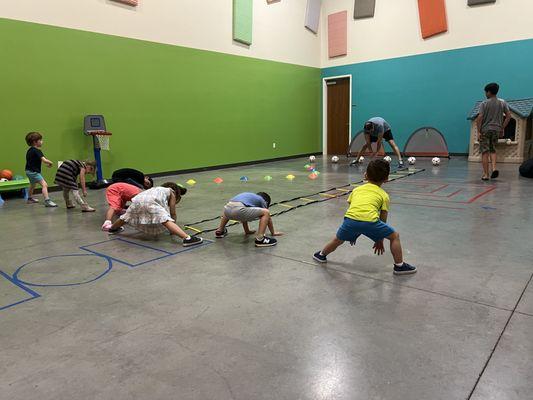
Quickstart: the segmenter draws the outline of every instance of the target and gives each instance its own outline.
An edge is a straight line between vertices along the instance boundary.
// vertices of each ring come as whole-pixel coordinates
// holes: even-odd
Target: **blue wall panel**
[[[466,116],[476,101],[484,98],[483,88],[486,83],[496,81],[501,85],[500,97],[510,99],[533,97],[533,39],[404,57],[326,68],[322,72],[323,77],[352,74],[353,111],[352,118],[352,135],[358,132],[367,118],[374,116],[383,116],[392,126],[392,130],[397,142],[402,150],[409,135],[416,129],[423,126],[432,126],[444,133],[449,146],[449,151],[453,153],[468,153],[469,125]]]

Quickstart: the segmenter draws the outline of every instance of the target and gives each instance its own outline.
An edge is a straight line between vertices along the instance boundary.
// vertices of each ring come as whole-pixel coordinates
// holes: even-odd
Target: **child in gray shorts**
[[[267,227],[273,236],[279,236],[283,233],[275,231],[270,213],[268,209],[272,198],[265,192],[253,193],[246,192],[241,193],[234,197],[224,206],[224,210],[219,227],[215,233],[216,238],[222,238],[226,236],[228,232],[225,226],[231,219],[242,223],[245,234],[253,234],[256,232],[249,229],[248,222],[256,220],[259,220],[259,226],[255,241],[255,247],[269,247],[277,244],[277,240],[264,235]]]

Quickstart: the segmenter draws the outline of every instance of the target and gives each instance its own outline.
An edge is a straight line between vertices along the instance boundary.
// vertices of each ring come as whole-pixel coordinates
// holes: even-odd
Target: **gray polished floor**
[[[100,230],[106,203],[103,190],[90,192],[89,200],[98,210],[93,214],[65,210],[58,193],[52,194],[61,207],[48,209],[12,198],[0,210],[0,349],[0,399],[13,400],[33,398],[61,400],[82,399],[358,399],[477,399],[533,399],[533,207],[533,181],[518,178],[516,165],[503,165],[500,179],[486,183],[479,180],[481,166],[456,158],[434,169],[427,160],[415,165],[426,170],[384,185],[392,199],[390,222],[401,234],[406,260],[420,268],[415,276],[393,277],[391,255],[374,256],[368,239],[361,239],[355,248],[345,245],[330,256],[327,266],[315,264],[311,255],[335,234],[346,207],[346,197],[311,196],[318,191],[360,181],[364,169],[348,166],[345,158],[337,165],[318,160],[319,179],[310,180],[302,159],[176,176],[175,181],[197,180],[178,208],[179,223],[198,229],[215,228],[217,221],[197,222],[218,215],[226,199],[241,191],[268,191],[276,202],[297,197],[327,198],[331,200],[298,208],[273,218],[276,227],[286,233],[275,248],[256,249],[238,226],[231,227],[229,236],[218,241],[209,232],[205,246],[185,251],[166,236],[148,239],[129,229],[119,237],[109,237]],[[225,180],[219,186],[211,181],[218,176]],[[288,207],[307,202],[294,199]],[[289,209],[276,205],[271,212]],[[292,182],[284,177],[289,174],[297,176]],[[157,184],[170,179],[158,177]]]

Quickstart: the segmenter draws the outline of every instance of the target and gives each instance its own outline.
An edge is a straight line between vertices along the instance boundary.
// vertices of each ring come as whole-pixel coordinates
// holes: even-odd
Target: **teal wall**
[[[55,27],[0,18],[0,122],[0,169],[9,168],[17,174],[23,174],[26,148],[24,137],[28,131],[41,131],[44,136],[43,154],[53,161],[91,157],[91,140],[82,134],[84,116],[88,114],[105,114],[108,131],[112,132],[111,151],[103,153],[104,172],[109,175],[113,169],[128,166],[152,173],[267,159],[320,151],[320,69],[137,40],[83,31]],[[51,183],[56,167],[43,170],[46,179]]]
[[[495,80],[501,85],[500,96],[507,99],[519,99],[533,96],[533,39],[412,56],[326,68],[322,72],[323,77],[352,74],[353,111],[352,118],[352,134],[358,132],[367,118],[374,116],[382,116],[390,123],[396,140],[402,149],[409,135],[416,129],[423,126],[432,126],[440,130],[446,138],[451,153],[468,153],[469,122],[465,119],[476,101],[484,98],[483,86],[487,83]]]

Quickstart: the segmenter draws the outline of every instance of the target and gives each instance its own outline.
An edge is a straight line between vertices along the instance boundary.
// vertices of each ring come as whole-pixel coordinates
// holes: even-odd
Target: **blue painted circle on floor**
[[[106,275],[112,268],[112,260],[108,257],[91,254],[65,254],[45,257],[28,262],[19,267],[13,275],[14,279],[24,285],[42,287],[53,287],[74,286],[86,284],[96,281]],[[41,283],[28,281],[20,278],[21,274],[26,274],[31,276],[52,277],[52,282]],[[98,263],[87,263],[87,257],[100,260]],[[62,258],[65,260],[57,261]]]

